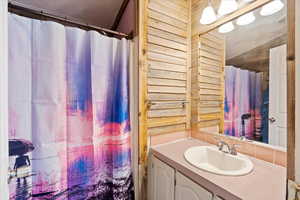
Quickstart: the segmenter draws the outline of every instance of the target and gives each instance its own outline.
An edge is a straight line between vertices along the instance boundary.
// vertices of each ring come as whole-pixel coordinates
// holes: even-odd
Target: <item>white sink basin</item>
[[[197,147],[192,147],[187,150],[184,154],[185,157],[188,162],[196,167],[209,172],[220,175],[233,176],[238,176],[245,175],[251,172],[253,168],[253,164],[249,158],[244,155],[240,154],[236,155],[232,155],[219,151],[216,146],[195,146]]]

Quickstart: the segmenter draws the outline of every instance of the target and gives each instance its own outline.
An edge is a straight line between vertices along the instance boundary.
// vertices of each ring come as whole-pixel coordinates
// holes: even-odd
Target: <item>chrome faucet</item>
[[[229,149],[231,149],[228,143],[225,142],[220,140],[221,141],[219,141],[217,146],[218,146],[219,151],[221,151],[225,153],[230,153],[231,150]],[[224,146],[228,147],[227,148],[227,150],[224,150]]]
[[[236,147],[240,145],[236,144],[233,144],[230,148],[230,145],[224,141],[223,141],[218,138],[216,138],[218,141],[217,148],[218,146],[219,151],[226,153],[228,153],[232,155],[237,155],[237,152]],[[228,149],[224,150],[224,146],[228,147],[226,148]]]

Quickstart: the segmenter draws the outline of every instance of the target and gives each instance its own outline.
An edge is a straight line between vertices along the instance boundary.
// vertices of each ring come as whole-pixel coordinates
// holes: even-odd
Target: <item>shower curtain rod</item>
[[[67,16],[63,17],[53,14],[37,8],[28,6],[18,2],[10,0],[8,3],[8,7],[10,12],[17,13],[16,10],[19,11],[32,14],[37,15],[56,20],[65,22],[82,27],[93,30],[96,30],[103,33],[104,35],[109,34],[127,38],[128,39],[132,39],[132,36],[121,32],[113,31],[112,30],[93,25],[87,23],[81,22],[80,21],[75,19]]]

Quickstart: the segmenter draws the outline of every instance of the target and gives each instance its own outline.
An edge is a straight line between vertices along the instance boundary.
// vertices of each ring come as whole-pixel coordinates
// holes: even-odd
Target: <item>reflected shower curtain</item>
[[[120,40],[107,37],[93,31],[86,31],[76,28],[66,27],[58,23],[35,20],[10,14],[9,19],[9,154],[10,167],[9,178],[10,199],[61,199],[80,200],[84,199],[115,200],[121,200],[132,199],[132,178],[131,174],[129,106],[128,70],[129,60],[129,42],[124,39]]]
[[[240,69],[233,66],[225,66],[225,101],[224,112],[225,114],[224,119],[225,121],[224,126],[225,134],[238,137],[243,136],[253,139],[255,133],[259,134],[261,126],[261,116],[260,112],[262,101],[262,88],[261,83],[262,77],[262,73],[258,73]],[[244,116],[244,125],[242,125],[242,116]],[[247,119],[247,113],[250,116]]]

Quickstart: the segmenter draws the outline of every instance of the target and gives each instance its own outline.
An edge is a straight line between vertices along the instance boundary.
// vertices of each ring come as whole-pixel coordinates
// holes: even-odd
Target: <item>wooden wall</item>
[[[299,70],[300,64],[300,2],[296,0],[295,5],[296,3],[295,9],[296,7],[295,14],[295,42],[294,40],[295,45],[296,61],[295,59],[296,73],[296,84],[295,82],[296,87],[295,89],[296,95],[296,99],[300,99],[300,87],[299,89],[300,81],[300,68]],[[296,103],[296,131],[294,132],[298,133],[295,136],[295,155],[291,155],[289,156],[294,156],[295,168],[295,178],[298,183],[300,183],[300,114],[300,105],[298,100]]]
[[[190,129],[190,98],[191,94],[190,89],[190,74],[191,14],[190,10],[191,0],[146,0],[140,3],[144,5],[143,10],[140,14],[140,40],[142,50],[140,53],[140,76],[140,107],[139,111],[140,133],[140,147],[143,155],[146,155],[147,146],[151,145],[151,138],[175,132],[184,132]]]
[[[149,135],[155,135],[167,133],[175,131],[185,130],[187,126],[188,88],[187,80],[188,72],[187,62],[188,56],[188,32],[189,10],[187,0],[149,0],[147,11],[148,15],[147,36],[147,63],[148,67],[147,76],[147,118],[147,130]]]
[[[192,56],[192,105],[192,125],[193,131],[197,131],[212,127],[216,127],[219,132],[223,133],[224,121],[224,77],[225,55],[225,39],[221,35],[214,31],[202,35],[193,37]]]

